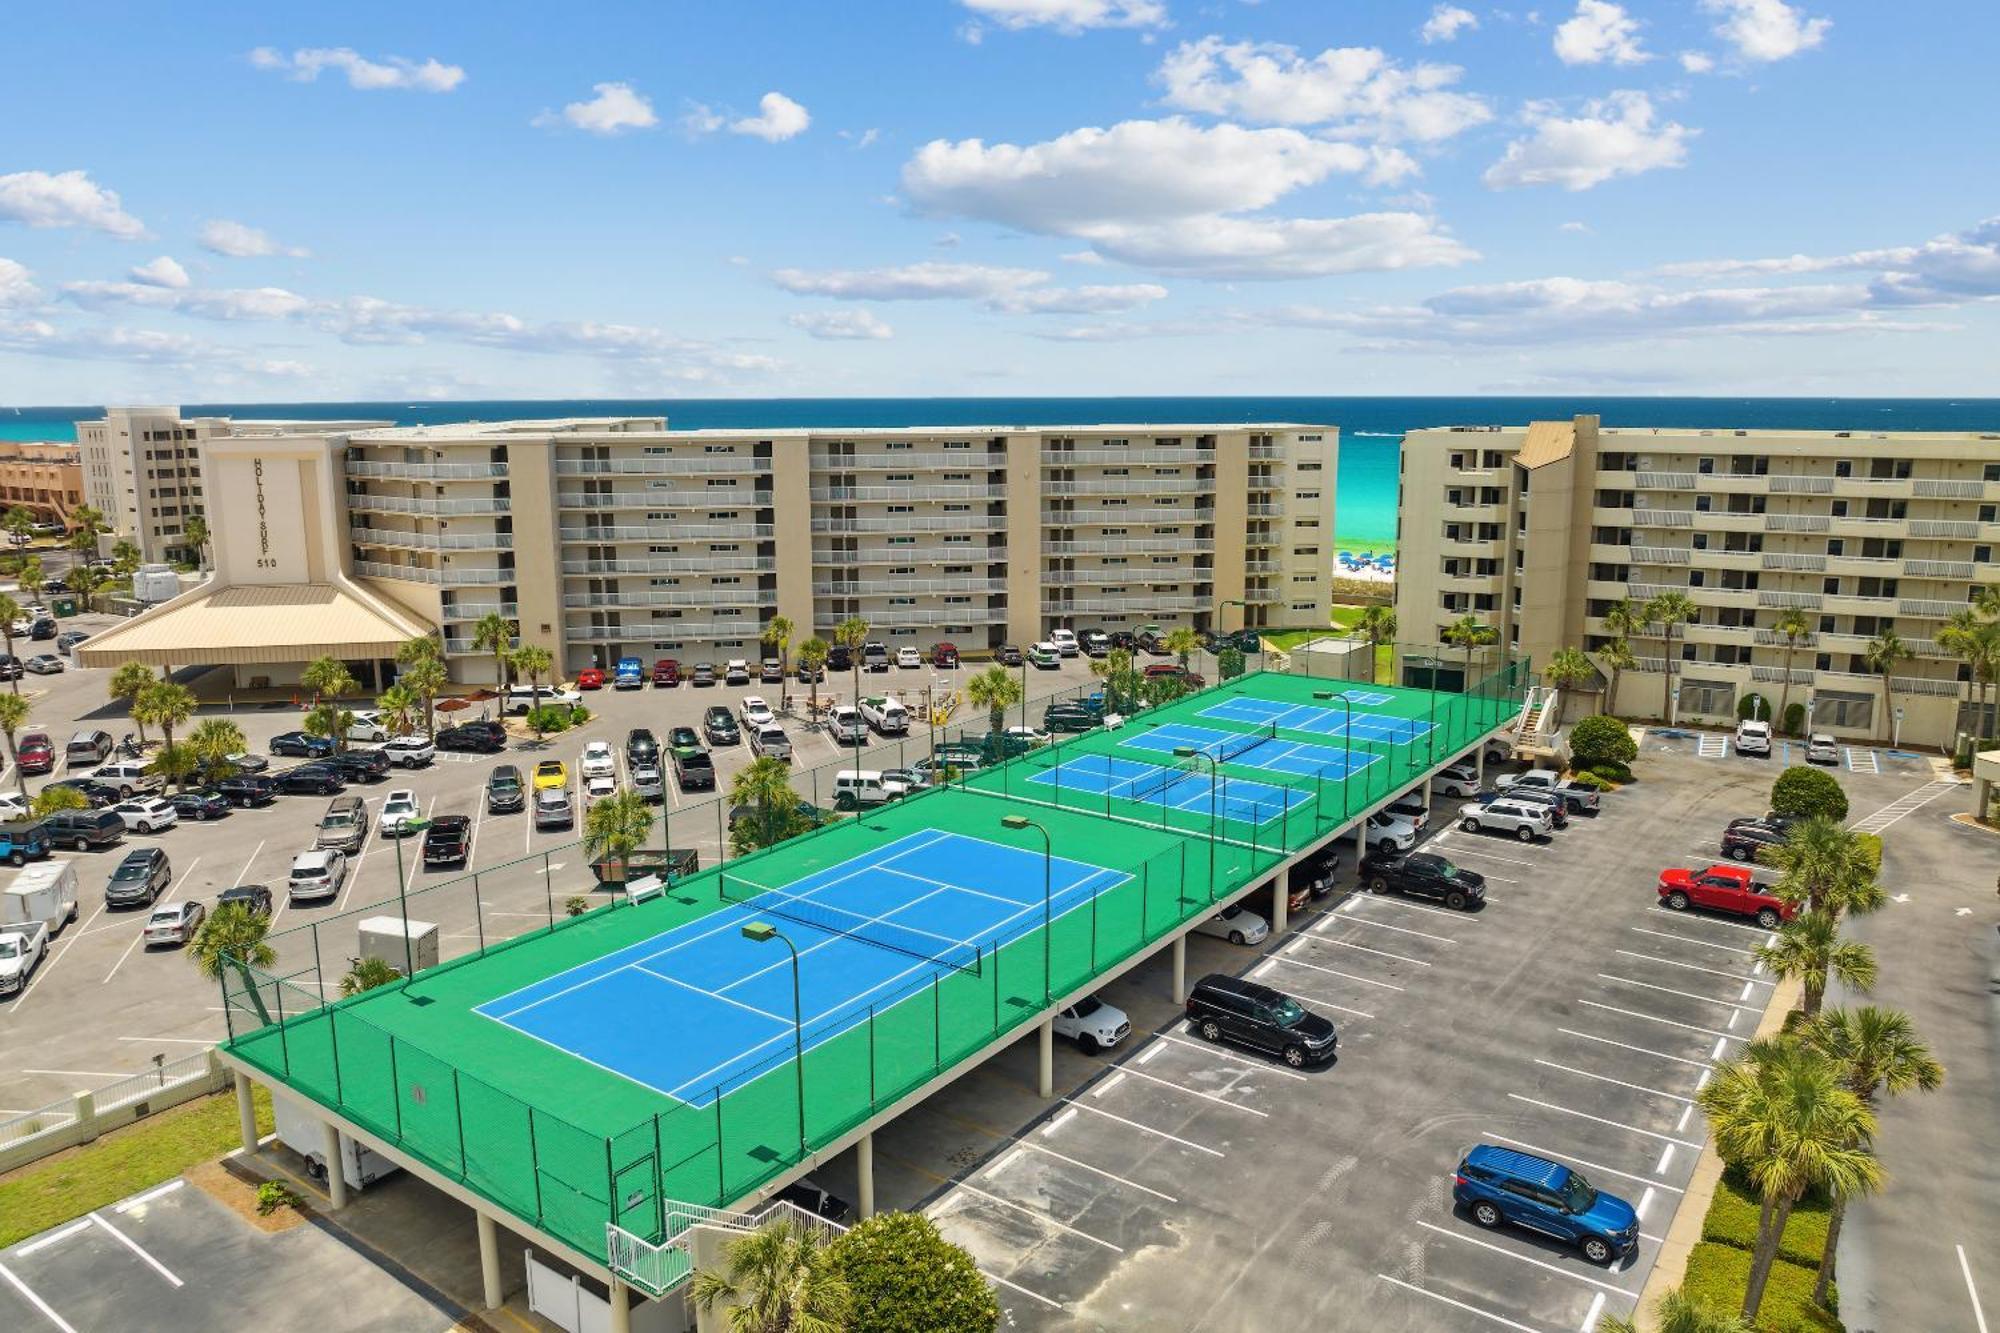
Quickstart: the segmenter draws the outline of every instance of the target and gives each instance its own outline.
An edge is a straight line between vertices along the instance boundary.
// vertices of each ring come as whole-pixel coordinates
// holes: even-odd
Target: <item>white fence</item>
[[[93,1140],[103,1133],[228,1086],[231,1075],[212,1049],[177,1058],[158,1061],[154,1068],[60,1102],[0,1120],[0,1173],[63,1150]]]

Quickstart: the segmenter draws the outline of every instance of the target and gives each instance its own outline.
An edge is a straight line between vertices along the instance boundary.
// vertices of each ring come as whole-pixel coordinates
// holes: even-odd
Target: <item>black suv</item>
[[[347,750],[321,761],[325,766],[334,770],[346,781],[353,782],[375,781],[386,776],[390,768],[388,756],[380,750]]]
[[[214,789],[238,807],[244,808],[269,804],[278,794],[278,787],[275,781],[268,777],[244,774],[225,778],[214,784]]]
[[[436,750],[478,753],[497,753],[506,748],[508,737],[506,731],[499,723],[490,721],[475,721],[442,729],[433,739]]]
[[[826,661],[826,668],[833,671],[851,670],[853,663],[852,649],[844,645],[837,644],[830,647]]]
[[[462,814],[445,814],[434,817],[424,836],[422,847],[423,863],[427,869],[442,866],[463,866],[469,857],[471,818]]]
[[[308,763],[283,771],[275,779],[277,790],[283,794],[337,794],[344,790],[345,782],[339,771],[324,763]]]
[[[648,728],[634,728],[628,732],[625,749],[627,765],[657,764],[659,759],[659,743],[654,734]]]
[[[165,852],[158,848],[140,848],[129,851],[113,872],[107,885],[105,899],[107,907],[143,906],[152,904],[171,884],[171,869]]]
[[[1019,667],[1024,664],[1021,649],[1015,644],[1005,644],[998,651],[997,657],[1000,664],[1009,667]]]
[[[261,884],[246,884],[230,887],[217,896],[217,909],[233,904],[245,907],[255,915],[270,916],[273,910],[273,894],[268,886]]]
[[[1485,898],[1485,880],[1481,874],[1455,866],[1442,856],[1427,853],[1399,854],[1384,847],[1369,854],[1360,864],[1361,881],[1374,893],[1383,894],[1392,892],[1434,899],[1453,909],[1462,910],[1482,904]]]
[[[708,742],[713,745],[737,745],[741,738],[736,721],[726,706],[717,705],[708,708],[703,715],[703,731]]]
[[[57,811],[45,817],[42,822],[52,845],[82,852],[113,845],[123,839],[125,828],[122,818],[107,809]]]
[[[517,812],[525,808],[525,788],[520,768],[511,764],[501,764],[492,770],[486,784],[487,809],[489,813]]]
[[[1738,861],[1758,861],[1765,849],[1782,845],[1787,839],[1787,829],[1778,822],[1768,819],[1744,819],[1731,822],[1722,836],[1721,844],[1724,855]]]
[[[219,792],[209,789],[196,789],[181,792],[167,798],[180,820],[199,822],[228,815],[232,808],[228,799]]]
[[[1212,974],[1199,980],[1189,992],[1185,1006],[1186,1017],[1201,1037],[1211,1042],[1225,1042],[1275,1054],[1295,1068],[1337,1057],[1337,1032],[1333,1023],[1302,1008],[1295,1000],[1272,988],[1241,978]]]

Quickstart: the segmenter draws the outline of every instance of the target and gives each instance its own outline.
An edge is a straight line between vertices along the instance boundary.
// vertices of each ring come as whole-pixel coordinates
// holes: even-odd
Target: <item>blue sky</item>
[[[0,144],[0,403],[465,397],[1251,393],[1994,394],[2000,293],[1999,121],[1985,102],[2000,9],[1959,0],[1904,7],[1852,0],[1570,0],[1537,8],[1342,0],[908,0],[887,4],[741,0],[735,4],[64,5],[10,32],[9,133]]]

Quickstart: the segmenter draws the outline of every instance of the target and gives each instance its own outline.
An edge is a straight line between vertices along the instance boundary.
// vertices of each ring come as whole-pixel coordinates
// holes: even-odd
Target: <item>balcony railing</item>
[[[453,550],[497,550],[512,549],[514,542],[511,533],[447,533],[404,531],[354,526],[350,531],[350,539],[357,544],[391,547],[404,549]]]
[[[494,496],[454,499],[418,498],[350,492],[346,498],[350,510],[445,516],[454,515],[487,515],[511,512],[510,498]]]
[[[1975,564],[1970,561],[1950,561],[1907,559],[1902,563],[1905,576],[1962,580],[1972,580],[1975,576]]]
[[[1801,572],[1824,572],[1827,567],[1827,557],[1823,555],[1795,554],[1766,552],[1761,555],[1761,567],[1765,570]]]
[[[1253,502],[1247,504],[1245,508],[1246,515],[1250,517],[1282,517],[1285,511],[1282,503],[1263,503]]]
[[[1058,589],[1074,587],[1098,587],[1138,583],[1157,585],[1169,583],[1180,584],[1210,584],[1213,580],[1213,570],[1207,567],[1146,566],[1069,570],[1045,570],[1038,577],[1044,587]]]
[[[1913,519],[1908,521],[1909,535],[1914,538],[1976,539],[1980,534],[1980,525],[1975,521],[1955,520]]]
[[[817,597],[849,597],[976,593],[981,594],[1004,594],[1008,589],[1006,579],[976,577],[948,578],[894,578],[851,581],[817,582],[813,585],[813,595]]]
[[[776,525],[751,523],[696,523],[677,521],[662,521],[655,526],[613,525],[560,528],[561,539],[566,542],[609,543],[619,541],[670,541],[713,538],[773,538]]]
[[[1086,481],[1065,481],[1045,480],[1040,484],[1044,495],[1122,495],[1183,494],[1195,493],[1209,488],[1212,484],[1196,477],[1172,477],[1135,476]]]
[[[1694,526],[1695,513],[1690,509],[1672,509],[1636,507],[1630,511],[1632,524],[1637,527],[1690,528]]]
[[[917,453],[911,452],[869,453],[846,456],[813,453],[810,458],[810,466],[815,473],[868,470],[1002,470],[1008,461],[1005,452],[988,452],[983,449],[973,450]]]
[[[926,515],[890,515],[854,518],[813,517],[810,531],[817,533],[922,532],[955,531],[996,531],[1005,529],[1008,521],[1005,515],[937,513]]]
[[[693,606],[727,608],[776,606],[777,591],[735,587],[644,589],[565,592],[562,605],[568,610],[584,610],[609,607],[688,607]]]
[[[715,620],[700,621],[683,619],[637,621],[621,626],[599,625],[567,626],[564,633],[569,640],[636,644],[694,640],[755,640],[759,635],[761,626],[759,620],[747,618],[739,621]]]
[[[1180,449],[1134,448],[1128,449],[1086,449],[1064,450],[1045,448],[1039,459],[1043,468],[1060,468],[1078,465],[1173,465],[1198,466],[1214,464],[1214,454],[1212,450],[1190,448]],[[1260,455],[1253,452],[1252,457],[1277,457],[1276,453]]]
[[[1778,684],[1809,685],[1814,684],[1814,670],[1803,668],[1793,668],[1788,672],[1783,666],[1752,665],[1750,669],[1752,681]]]
[[[1641,489],[1692,491],[1696,484],[1696,474],[1689,472],[1642,471],[1633,474],[1635,487]]]
[[[1765,526],[1768,531],[1781,532],[1824,532],[1828,530],[1830,519],[1828,515],[1796,514],[1766,514]]]
[[[1121,526],[1133,523],[1161,524],[1166,523],[1210,524],[1214,522],[1214,510],[1206,506],[1174,506],[1164,507],[1095,508],[1064,510],[1043,510],[1040,515],[1042,524],[1063,527],[1100,526]]]
[[[1986,494],[1986,483],[1976,480],[1916,479],[1913,483],[1913,495],[1918,498],[1983,499]]]
[[[975,603],[969,604],[934,605],[930,608],[896,608],[865,612],[860,615],[872,629],[924,628],[950,624],[986,625],[1007,623],[1009,613],[1006,607],[991,607]],[[847,618],[847,614],[815,609],[814,628],[819,631],[831,631]]]
[[[1773,629],[1756,629],[1754,633],[1754,641],[1757,645],[1781,648],[1794,647],[1801,650],[1814,648],[1819,640],[1819,635],[1808,633],[1798,636],[1795,645],[1784,635]]]
[[[716,572],[753,574],[775,572],[776,562],[773,557],[750,555],[720,555],[703,557],[663,556],[627,559],[567,559],[563,561],[563,572],[568,575],[601,575]]]
[[[1757,594],[1757,604],[1765,608],[1820,610],[1824,604],[1822,594],[1760,589]]]
[[[558,459],[555,465],[557,476],[634,475],[760,474],[772,472],[772,459],[739,455],[689,455],[607,459]]]
[[[650,489],[635,491],[608,491],[604,492],[560,491],[555,499],[558,510],[590,510],[608,508],[672,509],[689,508],[704,510],[765,507],[772,503],[771,492],[742,487],[732,487],[713,490],[688,490]]]
[[[948,546],[913,546],[853,551],[830,551],[815,547],[811,557],[814,567],[827,566],[947,564],[990,564],[1007,560],[1007,548],[984,545],[952,545]]]
[[[403,580],[443,586],[502,585],[515,583],[518,576],[514,570],[474,567],[452,567],[441,569],[425,566],[401,565],[369,561],[355,561],[352,569],[358,576]]]
[[[1061,612],[1177,614],[1205,610],[1210,604],[1204,599],[1187,595],[1166,594],[1153,596],[1139,595],[1098,598],[1077,598],[1046,609]]]
[[[422,481],[487,480],[509,476],[508,465],[503,462],[438,463],[354,460],[345,463],[346,476],[358,478],[392,478]]]
[[[1147,535],[1124,538],[1049,541],[1041,544],[1041,552],[1051,556],[1198,553],[1213,552],[1216,543],[1212,537]]]
[[[1828,476],[1804,475],[1780,475],[1769,477],[1770,491],[1774,493],[1830,494],[1835,489],[1835,478]]]
[[[1692,554],[1689,547],[1663,547],[1634,545],[1629,548],[1629,557],[1633,562],[1645,564],[1685,565],[1690,563]]]
[[[912,500],[960,500],[1005,499],[1009,488],[999,485],[952,483],[933,484],[918,483],[881,486],[826,486],[810,488],[810,500],[819,503],[887,502],[904,502]]]
[[[1912,616],[1923,618],[1948,619],[1967,608],[1968,602],[1955,602],[1949,600],[1902,598],[1897,600],[1897,611],[1899,615]]]
[[[455,600],[442,608],[443,618],[447,621],[477,621],[490,614],[496,614],[511,620],[518,616],[518,603],[510,601],[471,601]]]

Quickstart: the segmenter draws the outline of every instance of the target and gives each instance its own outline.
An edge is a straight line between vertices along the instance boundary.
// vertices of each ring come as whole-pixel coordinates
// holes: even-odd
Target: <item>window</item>
[[[1840,460],[1835,463],[1834,474],[1836,478],[1851,478],[1853,474],[1853,463],[1849,460]]]
[[[888,482],[895,483],[902,483],[913,482],[915,478],[913,473],[888,473],[885,478]]]
[[[1318,462],[1301,462],[1296,465],[1298,471],[1303,472],[1318,472],[1322,470],[1322,464]]]
[[[735,478],[708,478],[705,483],[708,488],[729,487],[734,488],[738,483]]]
[[[1836,499],[1831,502],[1830,511],[1831,516],[1835,518],[1843,518],[1849,515],[1849,502],[1844,499]]]
[[[897,514],[906,514],[914,512],[914,506],[906,504],[891,504],[886,507],[888,513]]]
[[[1698,472],[1702,475],[1713,475],[1715,471],[1715,460],[1710,457],[1703,457],[1698,460]]]
[[[1844,555],[1844,539],[1832,538],[1826,542],[1826,554],[1831,557],[1838,557]]]
[[[709,444],[704,446],[703,453],[708,454],[732,454],[736,452],[736,445]],[[648,448],[647,453],[656,452],[653,448]],[[666,452],[663,450],[658,450],[657,452]]]
[[[916,540],[915,536],[907,535],[902,536],[891,536],[887,538],[887,544],[892,546],[899,545],[911,545],[915,544]]]

